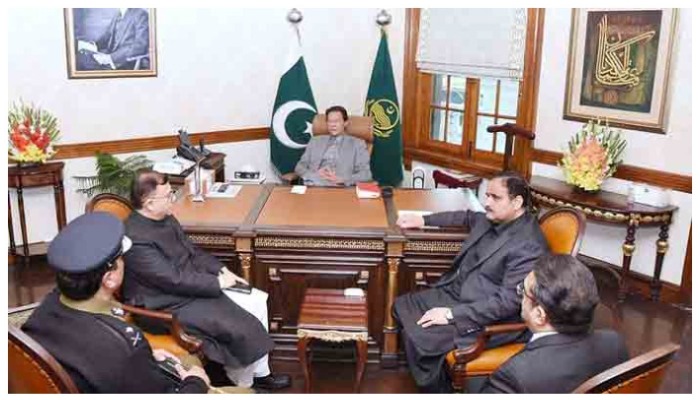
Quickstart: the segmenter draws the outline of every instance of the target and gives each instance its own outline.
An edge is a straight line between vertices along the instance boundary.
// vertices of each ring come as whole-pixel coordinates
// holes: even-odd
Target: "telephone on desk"
[[[212,152],[204,148],[202,139],[198,148],[191,143],[187,131],[183,129],[179,129],[178,131],[180,143],[176,150],[178,156],[196,162],[200,159],[202,161],[201,165],[205,168],[212,168],[204,159],[210,155]]]

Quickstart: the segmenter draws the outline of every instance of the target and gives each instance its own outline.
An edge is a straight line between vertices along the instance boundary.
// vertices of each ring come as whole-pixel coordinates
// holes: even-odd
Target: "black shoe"
[[[253,387],[257,391],[258,389],[267,390],[278,390],[286,388],[291,386],[291,379],[290,375],[286,374],[270,374],[264,377],[255,377]]]

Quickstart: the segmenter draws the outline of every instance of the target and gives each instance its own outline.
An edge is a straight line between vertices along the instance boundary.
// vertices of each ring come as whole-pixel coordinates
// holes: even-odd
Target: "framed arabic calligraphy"
[[[677,15],[676,9],[611,10],[603,9],[573,9],[564,112],[564,119],[582,121],[599,118],[608,121],[610,125],[622,128],[660,133],[665,133],[666,97]]]

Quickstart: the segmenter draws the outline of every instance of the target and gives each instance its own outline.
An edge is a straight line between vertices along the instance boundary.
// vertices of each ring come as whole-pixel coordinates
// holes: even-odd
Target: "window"
[[[414,160],[484,176],[488,176],[502,169],[505,147],[505,137],[503,133],[494,134],[487,132],[487,126],[514,123],[529,130],[534,125],[537,103],[537,94],[544,14],[544,9],[527,9],[526,25],[524,31],[503,28],[500,37],[487,28],[477,30],[476,34],[437,35],[444,25],[449,25],[449,32],[456,32],[449,23],[458,23],[462,28],[474,21],[470,13],[453,16],[437,11],[424,18],[421,9],[407,9],[407,37],[405,58],[403,119],[404,159],[408,169]],[[525,175],[530,173],[529,153],[533,142],[516,138],[512,152],[511,166]],[[522,43],[523,52],[521,67],[513,69],[512,58],[513,47],[502,43]],[[469,46],[466,50],[461,47],[460,54],[469,56],[468,63],[454,61],[450,51],[454,46]],[[520,26],[521,11],[513,10],[506,26]],[[430,46],[421,41],[421,34],[431,39]],[[494,18],[502,18],[500,11],[492,11]],[[425,32],[420,29],[424,22],[428,28]],[[444,23],[437,24],[437,18],[444,18]]]
[[[503,154],[505,147],[505,136],[502,132],[495,135],[486,131],[487,126],[510,122],[515,123],[517,116],[519,85],[519,81],[500,79],[468,79],[464,77],[449,75],[432,75],[432,98],[430,106],[430,140],[467,148],[471,158],[478,158],[487,159],[491,157],[486,153]],[[467,97],[478,99],[476,107],[467,107]]]

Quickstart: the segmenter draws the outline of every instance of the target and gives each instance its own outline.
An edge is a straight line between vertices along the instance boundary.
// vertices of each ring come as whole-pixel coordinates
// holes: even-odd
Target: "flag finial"
[[[376,20],[377,24],[383,27],[390,24],[392,19],[391,15],[384,9],[382,9],[378,14],[376,18]]]
[[[287,15],[287,17],[288,21],[294,24],[298,24],[299,23],[303,20],[303,16],[301,12],[297,9],[296,8],[292,8]]]

